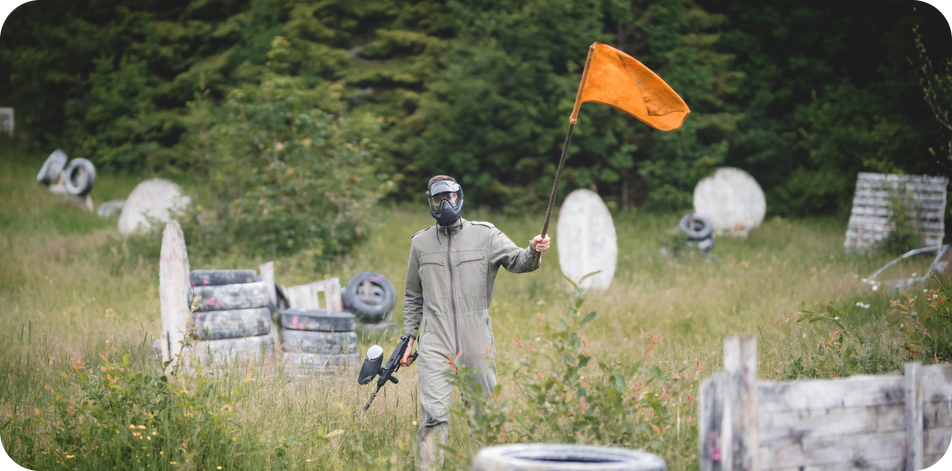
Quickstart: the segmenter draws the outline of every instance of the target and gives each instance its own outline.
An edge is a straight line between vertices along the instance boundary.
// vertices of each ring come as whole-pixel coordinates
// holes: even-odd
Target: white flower
[[[838,320],[839,320],[839,316],[837,316],[833,319]]]
[[[863,303],[861,302],[857,302],[856,305],[858,307],[862,307],[863,305]]]
[[[863,306],[865,310],[866,309],[867,309],[871,306],[868,304],[866,304]]]
[[[873,285],[875,286],[872,286],[872,290],[874,291],[878,290],[878,286],[877,285]]]
[[[928,290],[927,289],[923,289],[923,293],[927,293]]]

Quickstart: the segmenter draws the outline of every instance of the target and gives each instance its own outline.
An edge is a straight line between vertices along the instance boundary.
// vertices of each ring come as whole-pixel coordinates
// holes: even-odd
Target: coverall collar
[[[444,234],[454,235],[459,232],[462,228],[464,220],[462,217],[460,219],[448,226],[442,226],[437,223],[437,227],[438,231]]]

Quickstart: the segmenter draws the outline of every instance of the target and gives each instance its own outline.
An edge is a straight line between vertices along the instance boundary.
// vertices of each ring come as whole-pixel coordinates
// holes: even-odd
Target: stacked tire
[[[357,335],[355,331],[356,317],[350,313],[325,310],[284,309],[280,313],[282,356],[286,372],[294,377],[329,374],[356,368],[359,363],[359,355],[357,351]]]
[[[367,334],[374,335],[393,329],[396,325],[393,319],[393,311],[396,300],[396,292],[391,282],[381,274],[373,272],[363,272],[357,274],[348,281],[341,294],[344,309],[356,316],[358,328]]]
[[[271,313],[274,308],[264,282],[258,281],[254,270],[196,270],[190,272],[190,281],[192,288],[192,299],[198,298],[198,304],[191,317],[191,333],[196,342],[194,353],[204,362],[209,361],[216,364],[226,364],[236,360],[245,362],[272,359],[274,355],[274,341],[271,335]]]

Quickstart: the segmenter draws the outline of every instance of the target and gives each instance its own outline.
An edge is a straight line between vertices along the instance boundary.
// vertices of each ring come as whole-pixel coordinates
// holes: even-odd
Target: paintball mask
[[[431,214],[441,226],[448,226],[460,219],[463,208],[464,199],[462,190],[459,184],[455,182],[446,180],[433,183],[425,194],[427,205]]]

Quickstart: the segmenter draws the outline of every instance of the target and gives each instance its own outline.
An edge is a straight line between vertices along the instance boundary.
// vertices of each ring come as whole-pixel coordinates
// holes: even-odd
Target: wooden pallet
[[[909,217],[914,218],[924,239],[925,246],[941,245],[944,237],[944,216],[948,183],[948,178],[910,175],[859,173],[844,248],[849,251],[873,248],[877,242],[883,240],[893,228],[891,221],[892,211],[890,207],[896,197],[902,198]]]
[[[756,339],[752,336],[726,338],[724,345],[724,371],[702,382],[699,398],[699,458],[701,471],[736,470],[755,471],[778,470],[918,470],[933,465],[947,452],[952,438],[952,364],[922,365],[918,363],[906,363],[904,373],[870,376],[855,376],[844,379],[807,380],[786,382],[758,381]]]

